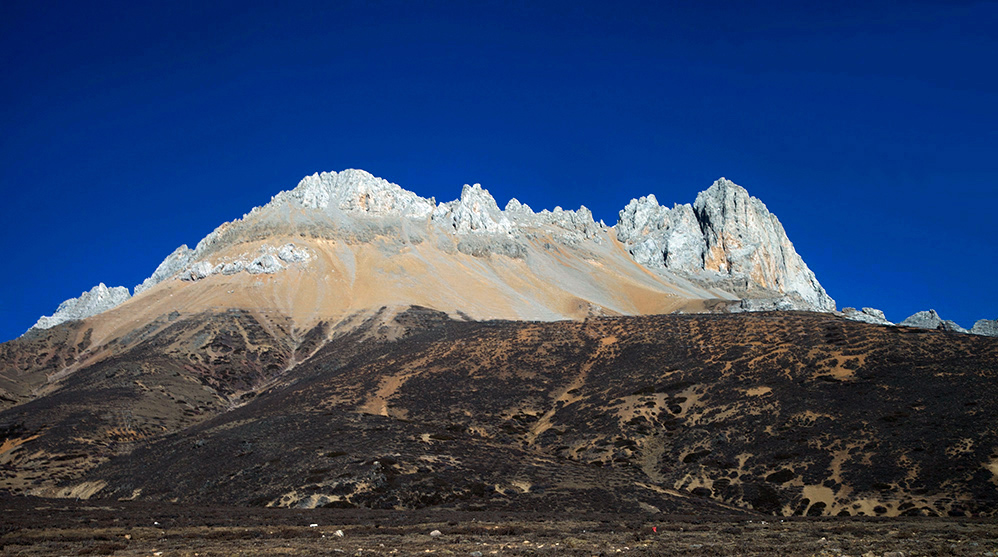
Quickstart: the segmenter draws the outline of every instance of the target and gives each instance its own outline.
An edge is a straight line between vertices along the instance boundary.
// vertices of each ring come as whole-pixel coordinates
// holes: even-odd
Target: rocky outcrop
[[[513,224],[499,208],[494,198],[479,183],[472,186],[465,185],[458,200],[440,204],[432,211],[432,220],[457,234],[481,233],[500,234],[509,234],[513,228]]]
[[[146,279],[134,288],[134,294],[138,295],[142,292],[163,281],[175,275],[186,267],[187,267],[194,253],[185,243],[179,247],[164,260],[156,269],[151,276]]]
[[[865,307],[860,310],[851,307],[847,307],[842,309],[843,316],[851,320],[881,325],[893,325],[893,323],[887,320],[884,313],[880,310],[873,308]]]
[[[244,271],[250,274],[273,274],[285,269],[288,265],[306,263],[311,260],[313,256],[307,248],[296,247],[292,242],[277,248],[267,245],[262,246],[257,255],[245,254],[236,258],[227,258],[220,260],[214,264],[208,259],[197,261],[181,271],[178,276],[181,280],[192,281],[201,280],[213,275],[233,275]]]
[[[628,246],[629,251],[638,263],[650,268],[663,268],[695,274],[703,272],[703,255],[706,249],[705,240],[695,213],[690,205],[675,205],[671,210],[659,205],[654,194],[636,199],[632,199],[619,214],[619,220],[615,228],[618,240]]]
[[[638,263],[653,269],[667,269],[714,281],[728,277],[746,277],[753,284],[786,297],[783,301],[774,298],[767,306],[833,311],[836,305],[795,250],[780,222],[759,199],[750,196],[745,189],[722,177],[705,191],[700,193],[692,205],[676,205],[671,209],[659,206],[657,199],[652,195],[631,201],[620,213],[616,228],[618,240],[622,242]]]
[[[924,311],[920,311],[910,316],[898,325],[928,329],[940,330],[964,333],[969,332],[953,321],[941,319],[934,309]]]
[[[400,216],[420,218],[430,215],[436,207],[434,198],[426,199],[395,184],[374,176],[362,170],[348,169],[338,173],[330,172],[316,173],[301,180],[296,188],[288,192],[280,192],[272,201],[290,200],[301,207],[325,210],[331,207],[341,211],[366,213],[372,216]]]
[[[104,283],[100,283],[89,291],[82,293],[79,297],[69,299],[61,303],[53,315],[41,317],[31,329],[47,329],[67,321],[83,319],[104,312],[119,305],[131,297],[128,288],[123,286],[109,288]]]
[[[969,331],[970,333],[985,336],[989,336],[998,337],[998,320],[992,320],[982,319],[977,321]]]

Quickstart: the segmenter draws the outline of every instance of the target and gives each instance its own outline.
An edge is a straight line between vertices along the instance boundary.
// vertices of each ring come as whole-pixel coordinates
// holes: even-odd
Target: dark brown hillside
[[[560,323],[454,322],[426,310],[411,310],[393,321],[338,337],[243,405],[192,426],[143,443],[86,474],[85,480],[105,486],[95,496],[210,503],[293,506],[511,508],[686,512],[727,507],[779,514],[994,514],[998,508],[998,406],[998,340],[925,330],[866,325],[823,314],[783,313],[625,317]],[[399,341],[389,342],[400,320],[409,324]]]
[[[63,370],[77,364],[88,355],[91,347],[92,329],[84,326],[83,322],[75,321],[47,330],[31,330],[20,338],[0,344],[0,410],[30,400],[36,392],[47,385],[49,377],[54,376]]]
[[[15,370],[25,402],[0,413],[0,438],[4,438],[0,459],[0,488],[17,493],[86,497],[101,486],[89,482],[75,483],[86,470],[115,456],[125,454],[150,439],[182,430],[241,403],[243,395],[284,374],[295,350],[290,335],[277,324],[263,322],[247,312],[231,311],[222,314],[193,316],[186,319],[170,319],[125,338],[115,339],[78,361],[74,358],[85,346],[60,345],[58,339],[78,333],[74,324],[67,324],[3,345],[5,355],[16,355],[5,360],[6,369]],[[25,346],[42,345],[37,359],[27,358]],[[68,489],[54,489],[58,483],[71,485]],[[309,345],[307,336],[300,344]]]

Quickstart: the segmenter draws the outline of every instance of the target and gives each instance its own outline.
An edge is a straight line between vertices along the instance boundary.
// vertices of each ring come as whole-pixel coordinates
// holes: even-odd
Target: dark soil
[[[604,514],[571,515],[564,513],[506,512],[384,511],[353,509],[314,509],[308,510],[186,506],[135,502],[94,504],[89,502],[15,497],[0,498],[0,552],[4,555],[335,555],[342,554],[425,555],[604,555],[622,553],[681,555],[806,555],[847,556],[998,555],[998,524],[993,520],[945,518],[826,518],[748,519],[736,516],[699,517]]]

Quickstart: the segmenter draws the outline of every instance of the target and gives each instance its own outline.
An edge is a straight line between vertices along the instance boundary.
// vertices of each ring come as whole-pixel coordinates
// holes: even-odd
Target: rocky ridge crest
[[[291,263],[307,265],[311,256],[307,252],[282,254],[277,250],[301,250],[292,244],[233,259],[216,253],[224,248],[283,235],[322,237],[353,243],[377,241],[416,244],[429,240],[442,247],[478,257],[504,256],[514,258],[526,257],[528,243],[536,240],[570,246],[611,241],[610,228],[595,221],[589,208],[534,211],[514,198],[501,210],[492,195],[479,184],[465,185],[458,199],[440,204],[361,170],[349,170],[318,173],[303,178],[293,190],[279,192],[266,204],[212,231],[192,249],[183,244],[168,256],[143,283],[135,287],[136,295],[166,280],[197,280],[220,274],[281,272]],[[744,300],[730,309],[736,311],[795,309],[834,311],[835,305],[793,248],[777,218],[740,186],[721,178],[691,204],[661,207],[653,194],[632,201],[619,213],[619,221],[612,229],[636,263],[660,275],[731,293]],[[117,304],[126,299],[116,294]]]
[[[984,336],[998,336],[998,320],[979,319],[969,330],[961,326],[954,321],[942,319],[934,309],[920,311],[910,316],[897,325],[929,329],[973,334]]]
[[[123,286],[109,288],[102,282],[90,290],[82,293],[79,297],[67,299],[59,305],[56,311],[50,316],[42,316],[31,329],[48,329],[66,321],[79,320],[101,313],[119,305],[131,297],[128,288]]]
[[[952,320],[943,320],[934,309],[924,311],[920,311],[910,316],[898,325],[921,328],[965,333],[969,332]]]
[[[972,328],[971,328],[969,333],[986,336],[993,336],[998,337],[998,320],[979,319],[981,320],[976,321]]]

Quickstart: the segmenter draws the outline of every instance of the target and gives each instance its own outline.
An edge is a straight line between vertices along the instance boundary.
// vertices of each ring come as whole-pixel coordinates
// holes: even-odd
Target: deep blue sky
[[[315,171],[361,168],[440,201],[456,198],[463,183],[481,182],[503,205],[513,195],[536,209],[585,205],[610,225],[630,198],[653,193],[664,203],[687,203],[722,175],[744,186],[779,216],[796,248],[840,306],[878,306],[894,321],[930,307],[968,327],[978,318],[998,318],[998,218],[998,3],[736,2],[503,2],[316,2],[213,2],[4,2],[0,8],[0,230],[6,255],[0,281],[0,341],[17,336],[63,301],[100,282],[133,287],[180,243],[192,245],[222,222],[236,218]]]

